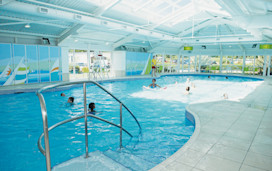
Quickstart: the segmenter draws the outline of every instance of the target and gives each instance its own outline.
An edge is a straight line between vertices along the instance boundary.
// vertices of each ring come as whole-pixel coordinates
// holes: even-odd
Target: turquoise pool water
[[[209,79],[205,76],[190,76],[192,82],[196,83],[196,87],[189,96],[183,95],[184,82],[188,76],[170,76],[157,79],[157,84],[168,88],[164,90],[146,90],[141,87],[144,85],[149,85],[152,79],[143,79],[124,81],[102,83],[102,85],[122,101],[132,111],[139,121],[142,127],[142,135],[138,136],[139,130],[136,123],[126,110],[123,108],[123,126],[131,133],[136,136],[132,139],[124,133],[123,144],[126,149],[135,155],[150,161],[155,165],[161,162],[170,156],[185,144],[193,133],[195,127],[185,117],[185,106],[189,103],[199,100],[203,95],[203,88],[208,85],[217,86],[231,85],[240,86],[248,89],[244,93],[250,93],[257,85],[261,81],[249,78],[231,77],[227,80],[223,77],[213,77]],[[23,93],[21,94],[1,95],[0,116],[0,147],[2,154],[0,161],[0,170],[46,170],[45,158],[39,151],[37,145],[38,138],[42,132],[42,121],[39,102],[37,96],[33,93]],[[50,145],[52,166],[84,154],[85,153],[84,118],[61,126],[50,132]],[[83,92],[82,87],[74,87],[68,90],[43,93],[45,98],[48,111],[48,120],[49,126],[64,120],[83,114]],[[88,119],[89,135],[89,151],[95,151],[118,150],[119,144],[119,129],[94,119]],[[97,87],[90,84],[87,87],[87,102],[96,102],[96,109],[99,113],[98,116],[113,122],[119,124],[119,103]],[[67,106],[66,101],[69,96],[75,97],[75,105]],[[60,97],[61,92],[65,93],[67,97]],[[216,100],[222,98],[215,95]],[[232,86],[228,88],[232,91]],[[218,89],[218,94],[222,93]],[[178,80],[178,84],[174,83]]]

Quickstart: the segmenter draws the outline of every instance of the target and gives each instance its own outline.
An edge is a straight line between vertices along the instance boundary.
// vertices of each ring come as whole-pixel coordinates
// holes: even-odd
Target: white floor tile
[[[255,167],[267,170],[272,170],[272,157],[266,156],[259,154],[251,152],[248,152],[248,153],[245,159],[244,164]]]
[[[247,151],[246,150],[242,150],[232,147],[225,146],[223,145],[218,144],[214,146],[213,146],[211,150],[207,153],[213,155],[226,159],[241,163],[244,159],[246,155]]]
[[[220,158],[212,155],[207,155],[197,164],[196,168],[207,171],[238,171],[240,166],[240,163],[239,163],[225,159]]]

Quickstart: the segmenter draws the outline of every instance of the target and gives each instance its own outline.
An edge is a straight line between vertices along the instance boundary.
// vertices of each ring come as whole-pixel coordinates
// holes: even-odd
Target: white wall
[[[114,75],[118,77],[123,76],[127,75],[126,74],[126,52],[124,51],[112,51],[111,55],[112,61],[112,68],[111,70]]]

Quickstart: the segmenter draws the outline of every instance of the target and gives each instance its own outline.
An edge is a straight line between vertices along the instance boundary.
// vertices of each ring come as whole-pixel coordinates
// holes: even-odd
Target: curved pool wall
[[[186,110],[186,116],[188,120],[189,120],[196,126],[195,129],[197,129],[198,125],[195,119],[191,113]],[[200,74],[180,74],[176,75],[166,75],[161,77],[170,76],[206,76],[211,74],[204,74],[206,75]],[[124,81],[124,79],[118,79],[114,80],[109,80],[102,82],[104,83],[111,82],[115,82]],[[125,79],[128,80],[136,80],[147,79],[151,79],[149,78],[132,78],[130,79]],[[245,77],[247,78],[254,80],[262,80],[260,79],[251,77]],[[42,162],[46,163],[44,162],[45,158],[40,154],[39,158],[41,158]],[[39,153],[38,150],[37,146],[34,147],[37,149],[34,149],[35,153]],[[235,77],[238,78],[246,78],[244,77],[238,76]],[[187,147],[185,146],[191,141],[187,142],[183,148]],[[220,77],[222,77],[227,76],[225,75],[220,75]],[[39,112],[38,116],[39,114],[39,116],[41,120],[41,116]],[[227,75],[228,77],[232,77],[234,76]],[[215,77],[218,75],[212,75],[210,76],[215,76]],[[193,137],[195,136],[195,133],[194,132]],[[18,99],[16,98],[14,99],[12,100],[14,100]],[[41,131],[42,130],[38,131],[40,133]],[[22,151],[24,150],[20,150],[18,151]],[[42,128],[41,125],[40,128]],[[171,155],[170,159],[172,157]],[[31,162],[29,161],[28,161],[26,162]],[[184,112],[185,114],[185,111]],[[36,143],[35,144],[36,146]]]

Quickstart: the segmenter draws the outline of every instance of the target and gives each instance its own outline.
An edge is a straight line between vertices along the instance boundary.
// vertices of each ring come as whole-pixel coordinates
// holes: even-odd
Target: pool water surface
[[[205,76],[190,76],[191,80],[195,85],[195,87],[188,96],[184,95],[185,87],[185,82],[188,76],[168,76],[157,79],[157,84],[168,88],[151,90],[143,89],[143,85],[147,86],[151,83],[151,79],[141,79],[125,81],[106,82],[101,85],[111,92],[125,104],[134,114],[139,121],[142,127],[142,133],[140,136],[137,124],[127,111],[123,107],[123,127],[129,131],[135,137],[131,138],[124,133],[123,144],[125,149],[135,155],[152,162],[155,166],[170,156],[185,144],[193,133],[194,129],[194,125],[185,118],[185,106],[190,103],[219,100],[222,100],[223,93],[228,93],[230,100],[238,100],[244,97],[255,89],[262,81],[249,78],[242,78],[230,77],[226,81],[225,77],[212,77],[209,79]],[[46,170],[45,158],[39,151],[37,145],[37,141],[42,131],[42,119],[38,97],[33,93],[23,93],[21,94],[1,95],[0,116],[0,148],[3,154],[0,160],[0,170]],[[49,133],[51,158],[52,166],[56,165],[85,153],[84,119],[68,123],[57,128]],[[69,118],[82,115],[84,111],[82,87],[72,87],[68,90],[43,93],[44,95],[48,112],[48,122],[49,126]],[[95,151],[118,150],[119,144],[119,129],[95,119],[89,118],[88,123],[89,145],[89,152]],[[87,103],[94,102],[96,105],[97,116],[113,122],[119,125],[119,103],[100,89],[92,84],[87,84]],[[75,97],[75,105],[67,105],[66,102],[69,96]],[[65,97],[60,96],[61,92],[66,93]]]

